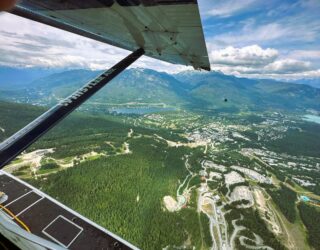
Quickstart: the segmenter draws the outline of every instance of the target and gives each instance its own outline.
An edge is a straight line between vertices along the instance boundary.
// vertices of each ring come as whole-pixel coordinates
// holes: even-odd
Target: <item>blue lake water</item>
[[[303,200],[305,202],[309,202],[310,200],[310,198],[306,196],[302,196],[300,197],[302,201]]]
[[[320,124],[320,116],[312,115],[304,115],[303,120],[313,122]]]
[[[119,114],[137,114],[141,115],[144,114],[157,113],[167,111],[174,111],[175,109],[176,108],[172,108],[166,107],[168,108],[158,107],[138,107],[134,108],[113,108],[109,109],[109,112],[113,112]]]

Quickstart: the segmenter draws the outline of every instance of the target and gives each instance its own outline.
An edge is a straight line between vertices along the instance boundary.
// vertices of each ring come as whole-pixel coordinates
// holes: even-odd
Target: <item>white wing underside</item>
[[[66,1],[50,0],[44,1],[24,0],[19,3],[18,7],[52,21],[61,23],[62,29],[65,24],[95,35],[102,38],[109,44],[132,51],[138,48],[144,48],[146,55],[155,58],[171,63],[185,65],[190,65],[197,69],[201,69],[210,70],[210,66],[207,53],[197,2],[183,4],[178,1],[150,6],[140,3],[136,6],[122,6],[116,1],[110,6],[105,6],[98,0],[88,0],[85,7],[80,5],[78,9],[75,1],[68,1],[73,3],[66,5]],[[90,2],[94,3],[91,8]]]

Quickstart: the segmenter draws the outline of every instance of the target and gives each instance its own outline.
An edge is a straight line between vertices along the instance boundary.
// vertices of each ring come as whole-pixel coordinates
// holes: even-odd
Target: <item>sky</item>
[[[226,74],[255,78],[295,79],[306,78],[320,78],[320,0],[198,0],[210,62],[212,70],[220,71]],[[101,43],[6,13],[0,13],[0,65],[14,67],[79,68],[94,69],[103,69],[112,65],[130,53],[129,52],[112,46]],[[144,56],[134,64],[134,67],[143,67],[173,73],[191,69],[189,67],[174,65],[150,58]]]

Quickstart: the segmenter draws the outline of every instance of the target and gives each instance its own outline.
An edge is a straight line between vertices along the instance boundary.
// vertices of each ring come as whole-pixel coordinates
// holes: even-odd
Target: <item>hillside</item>
[[[305,84],[311,86],[315,88],[320,88],[320,79],[318,78],[311,78],[309,79],[301,79],[293,81],[294,83],[301,84]]]
[[[186,83],[189,89],[189,92],[193,97],[207,102],[207,108],[226,109],[234,109],[238,110],[249,109],[249,110],[256,109],[260,110],[271,109],[300,110],[309,108],[320,109],[320,90],[307,85],[282,82],[271,80],[258,80],[228,76],[221,73],[214,72],[206,73],[208,72],[201,73],[183,72],[175,75],[175,78]],[[224,98],[228,100],[228,102],[223,102]]]
[[[280,109],[294,111],[302,111],[308,109],[320,109],[320,90],[307,85],[267,80],[258,80],[234,77],[215,72],[200,72],[188,71],[177,74],[170,75],[166,73],[145,69],[138,68],[126,70],[88,102],[97,105],[111,105],[126,104],[130,106],[139,105],[151,105],[181,107],[202,110],[206,109],[210,110],[227,111],[259,110]],[[100,71],[78,70],[71,70],[41,77],[26,84],[16,84],[4,87],[0,82],[0,98],[12,101],[50,106],[67,96],[100,73]]]
[[[214,245],[226,246],[230,249],[247,249],[251,247],[267,249],[310,249],[308,243],[317,249],[318,222],[313,219],[319,217],[319,212],[310,205],[299,202],[298,197],[301,193],[320,201],[319,146],[319,124],[304,121],[301,116],[284,112],[245,112],[234,114],[223,113],[209,116],[179,110],[139,116],[104,114],[73,113],[10,164],[5,170],[25,180],[80,213],[142,249],[175,249],[177,245],[185,249],[212,249]],[[0,142],[45,110],[45,108],[22,104],[0,102]],[[245,230],[236,230],[236,226],[241,226]],[[217,223],[210,224],[214,219]]]
[[[171,76],[166,74],[144,69],[129,69],[115,79],[91,100],[93,102],[111,103],[115,104],[120,103],[132,103],[136,102],[143,103],[162,103],[174,105],[178,103],[184,103],[183,99],[178,94],[184,93],[182,87],[181,83]],[[44,105],[48,104],[51,105],[55,103],[60,99],[68,96],[91,79],[101,73],[100,71],[78,70],[73,70],[54,74],[32,81],[23,87],[15,86],[8,90],[2,92],[2,97],[8,100],[15,100],[21,102],[26,102]]]
[[[52,69],[34,68],[14,68],[2,66],[0,66],[0,77],[1,75],[0,83],[0,87],[1,89],[10,88],[14,87],[14,88],[26,86],[25,85],[40,78],[45,77],[59,71],[59,70]]]

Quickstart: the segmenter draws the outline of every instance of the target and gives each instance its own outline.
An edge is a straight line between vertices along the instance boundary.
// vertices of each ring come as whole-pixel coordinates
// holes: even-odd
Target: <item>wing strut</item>
[[[60,102],[16,133],[0,144],[0,169],[2,168],[11,161],[19,154],[30,146],[34,142],[53,127],[56,125],[69,114],[108,83],[115,77],[129,66],[144,54],[144,50],[141,48],[132,53],[121,61],[75,92],[70,96]]]

